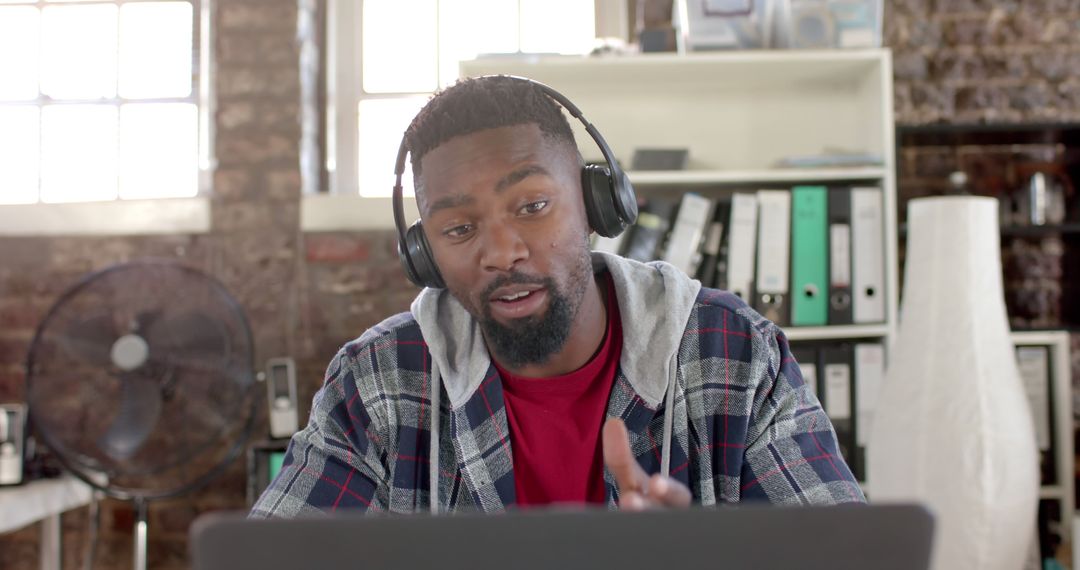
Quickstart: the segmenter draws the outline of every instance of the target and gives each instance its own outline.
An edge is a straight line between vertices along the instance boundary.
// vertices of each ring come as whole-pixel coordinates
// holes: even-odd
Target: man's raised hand
[[[615,479],[619,489],[619,508],[626,510],[642,510],[665,507],[687,507],[691,505],[692,495],[687,487],[675,479],[657,474],[650,477],[635,460],[629,444],[629,436],[623,421],[616,419],[608,419],[603,428],[602,435],[604,463]]]

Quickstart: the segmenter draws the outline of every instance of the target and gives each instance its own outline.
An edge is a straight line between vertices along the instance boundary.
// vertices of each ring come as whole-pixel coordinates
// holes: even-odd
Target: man
[[[293,438],[282,471],[253,508],[252,516],[290,516],[349,508],[398,512],[498,511],[531,505],[596,503],[627,509],[759,501],[781,504],[827,504],[865,501],[840,453],[831,424],[799,372],[782,332],[730,293],[705,288],[666,263],[643,264],[589,251],[590,226],[582,196],[582,160],[561,109],[537,86],[519,79],[496,77],[462,81],[432,98],[406,131],[423,231],[446,288],[422,290],[409,312],[389,318],[346,345],[330,363],[324,386],[315,397],[309,425]]]

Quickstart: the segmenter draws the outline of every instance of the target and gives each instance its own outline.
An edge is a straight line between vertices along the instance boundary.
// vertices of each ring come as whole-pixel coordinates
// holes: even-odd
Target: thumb
[[[628,431],[621,419],[609,419],[604,423],[602,435],[604,463],[616,480],[620,493],[634,492],[645,493],[647,489],[648,476],[636,461],[630,448]]]

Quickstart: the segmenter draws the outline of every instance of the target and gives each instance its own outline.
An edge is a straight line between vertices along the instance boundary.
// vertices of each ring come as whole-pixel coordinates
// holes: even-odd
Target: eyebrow
[[[440,210],[474,204],[475,200],[473,196],[465,194],[455,194],[440,198],[432,203],[428,209],[428,216],[431,216]]]
[[[550,173],[540,165],[534,165],[525,166],[509,173],[497,182],[494,188],[496,193],[500,193],[512,186],[533,175],[542,175],[550,177]]]
[[[528,165],[513,171],[502,178],[494,185],[494,192],[501,193],[531,176],[537,175],[550,176],[549,171],[539,165]],[[443,209],[472,205],[476,200],[472,195],[464,194],[455,194],[440,198],[432,203],[428,209],[428,217]]]

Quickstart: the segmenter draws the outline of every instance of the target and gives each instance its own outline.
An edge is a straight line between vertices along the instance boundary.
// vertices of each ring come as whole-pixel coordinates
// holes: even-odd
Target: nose
[[[482,240],[480,254],[480,262],[485,271],[511,271],[516,264],[528,258],[528,248],[526,243],[519,232],[511,225],[500,223],[489,223],[481,232]]]

